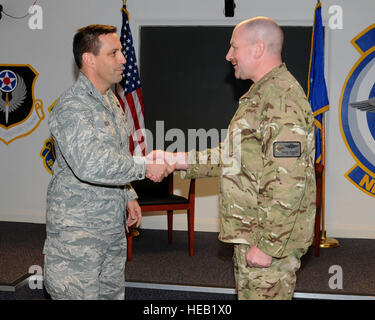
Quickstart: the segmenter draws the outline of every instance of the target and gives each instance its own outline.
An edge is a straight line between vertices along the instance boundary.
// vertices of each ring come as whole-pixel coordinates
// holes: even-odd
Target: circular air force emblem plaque
[[[344,84],[340,101],[340,124],[342,136],[347,147],[357,164],[347,172],[345,176],[357,187],[368,195],[375,197],[375,86],[374,82],[375,68],[375,24],[363,31],[351,41],[353,45],[359,52],[361,56],[349,73]]]

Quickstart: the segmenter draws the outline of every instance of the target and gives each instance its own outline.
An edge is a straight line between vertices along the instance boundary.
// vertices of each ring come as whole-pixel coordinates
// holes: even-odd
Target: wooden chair
[[[320,252],[320,240],[321,224],[321,220],[322,198],[322,178],[324,167],[324,166],[319,164],[315,164],[316,184],[316,214],[315,221],[314,240],[315,252],[315,256],[319,256]]]
[[[173,173],[159,183],[155,183],[148,179],[137,181],[133,181],[131,184],[136,191],[138,196],[138,202],[143,212],[162,211],[167,211],[168,231],[168,242],[172,244],[173,222],[173,210],[187,210],[188,230],[189,256],[193,256],[194,252],[194,218],[195,196],[195,179],[191,179],[188,196],[187,198],[173,194]],[[128,243],[127,260],[132,261],[132,254],[133,236],[130,228],[127,238]]]

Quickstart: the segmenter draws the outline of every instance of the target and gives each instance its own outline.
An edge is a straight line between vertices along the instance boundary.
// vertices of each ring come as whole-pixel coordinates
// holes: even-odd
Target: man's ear
[[[95,65],[95,58],[93,54],[89,52],[86,52],[82,54],[82,64],[90,68],[94,67]]]
[[[254,58],[258,59],[262,57],[264,53],[265,49],[265,42],[260,40],[256,42],[254,46],[255,47],[254,54]]]

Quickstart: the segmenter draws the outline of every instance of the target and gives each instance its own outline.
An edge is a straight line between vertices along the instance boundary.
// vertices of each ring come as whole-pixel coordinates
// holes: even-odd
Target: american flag
[[[122,7],[122,25],[120,41],[121,41],[126,62],[122,81],[116,85],[116,95],[126,115],[131,135],[130,140],[130,152],[135,155],[145,155],[146,151],[146,146],[145,137],[143,133],[144,125],[144,106],[141,85],[133,42],[132,36],[129,23],[129,15],[125,5]]]

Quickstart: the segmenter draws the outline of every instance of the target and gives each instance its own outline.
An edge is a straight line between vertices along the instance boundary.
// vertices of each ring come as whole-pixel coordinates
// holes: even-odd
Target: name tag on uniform
[[[290,141],[279,141],[273,143],[273,156],[276,158],[297,158],[301,156],[301,146],[300,142]]]

